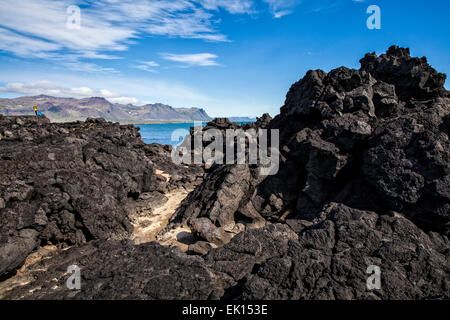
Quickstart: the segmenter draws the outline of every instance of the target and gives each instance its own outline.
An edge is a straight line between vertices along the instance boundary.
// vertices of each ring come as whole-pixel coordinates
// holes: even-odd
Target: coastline
[[[134,125],[155,124],[181,124],[186,123],[203,122],[201,123],[207,122],[212,120],[178,120],[180,121],[174,120],[144,120],[140,121],[134,120],[122,120],[104,119],[109,122],[118,123],[121,125],[127,125],[131,124]],[[68,123],[80,121],[86,121],[87,118],[83,119],[53,119],[49,118],[52,123]],[[31,115],[29,116],[33,116],[35,115]]]
[[[166,121],[162,120],[153,120],[149,121],[117,121],[122,125],[126,125],[131,124],[136,125],[155,124],[182,124],[187,123],[202,122],[202,123],[210,121],[211,120],[201,120],[203,121],[197,120],[176,121],[170,120]]]
[[[158,124],[182,124],[198,122],[205,123],[212,121],[214,118],[206,120],[164,120],[152,119],[148,120],[116,119],[111,119],[103,118],[108,122],[118,123],[121,125],[128,125],[130,124],[135,125]],[[79,121],[83,122],[90,118],[95,118],[97,117],[74,118],[59,118],[50,113],[44,112],[44,116],[45,116],[53,123],[73,123]],[[256,122],[256,117],[255,119],[251,118],[240,121],[237,120],[236,117],[227,117],[230,121],[238,123],[243,123]],[[18,116],[22,117],[31,116],[36,116],[33,114],[22,114],[18,113],[16,114],[2,114],[5,116]]]

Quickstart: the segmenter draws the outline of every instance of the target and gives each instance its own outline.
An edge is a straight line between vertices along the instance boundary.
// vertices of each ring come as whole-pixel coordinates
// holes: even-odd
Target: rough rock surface
[[[84,243],[96,239],[120,239],[127,238],[133,230],[129,218],[129,208],[146,195],[155,197],[169,189],[192,184],[203,175],[202,169],[167,165],[170,161],[170,151],[167,147],[146,145],[142,141],[137,128],[131,125],[122,126],[99,119],[89,119],[85,122],[54,124],[47,119],[33,116],[25,117],[0,117],[0,221],[0,275],[13,271],[23,263],[27,255],[39,245],[54,244],[62,247]],[[168,170],[172,176],[169,181],[156,171]],[[174,177],[184,176],[173,184]]]
[[[289,90],[280,114],[263,127],[279,129],[281,154],[279,171],[276,175],[261,177],[256,167],[249,165],[213,166],[205,180],[187,199],[174,220],[189,224],[199,217],[207,217],[218,227],[227,227],[244,223],[244,228],[263,225],[267,222],[284,221],[285,217],[312,220],[331,202],[343,203],[353,208],[373,211],[381,214],[394,210],[409,218],[425,231],[434,231],[448,236],[450,225],[450,149],[449,135],[450,101],[448,92],[444,89],[445,75],[439,73],[428,65],[425,58],[411,58],[408,50],[392,46],[384,55],[367,54],[361,61],[361,70],[355,70],[342,67],[326,73],[320,70],[310,71]],[[220,122],[221,129],[231,127],[225,120]]]
[[[290,299],[307,298],[345,299],[356,298],[408,299],[449,297],[449,273],[450,189],[449,94],[444,88],[445,76],[432,69],[424,58],[411,58],[408,49],[392,47],[380,57],[370,53],[361,60],[361,70],[355,70],[342,67],[327,73],[320,70],[310,71],[289,90],[280,114],[264,127],[280,130],[281,160],[279,172],[274,176],[260,177],[255,167],[247,165],[213,166],[201,185],[186,199],[174,218],[175,222],[196,225],[199,218],[205,225],[208,218],[215,227],[198,233],[200,241],[221,242],[212,236],[233,226],[246,230],[269,223],[284,222],[299,234],[299,241],[292,241],[287,250],[262,268],[258,258],[252,262],[238,263],[238,254],[232,250],[228,251],[228,259],[233,262],[219,271],[217,281],[225,297]],[[386,272],[384,280],[387,284],[382,291],[369,292],[365,289],[366,269],[369,264],[380,265]],[[210,251],[207,259],[240,239],[241,234],[224,247]],[[229,123],[221,120],[221,128],[233,128]],[[236,268],[245,268],[237,276],[233,275]],[[229,242],[229,234],[225,234],[222,243]],[[260,229],[243,234],[260,234]],[[346,233],[338,233],[339,229],[348,229]],[[249,276],[252,265],[257,267]],[[243,243],[239,250],[247,250]],[[262,236],[260,244],[268,237]],[[364,243],[373,238],[373,243]]]
[[[183,202],[177,211],[168,227],[172,228],[178,225],[188,225],[194,232],[200,240],[204,239],[214,244],[219,245],[225,244],[236,234],[246,229],[259,228],[265,225],[266,221],[262,215],[253,208],[249,202],[255,193],[256,187],[262,180],[258,173],[258,167],[254,165],[238,164],[240,165],[212,164],[205,163],[207,177]],[[215,119],[202,128],[202,133],[212,129],[220,130],[223,136],[223,151],[226,152],[226,135],[225,130],[229,129],[234,130],[265,129],[272,119],[267,113],[254,122],[243,125],[231,122],[225,118]],[[194,146],[194,127],[191,131],[191,146]],[[207,147],[211,143],[203,141],[203,148]],[[248,161],[248,140],[245,154]],[[191,158],[194,159],[194,151]]]
[[[343,203],[355,208],[383,213],[392,210],[400,212],[411,219],[424,230],[431,230],[448,235],[450,217],[449,194],[450,170],[450,148],[447,123],[450,111],[450,102],[448,93],[444,88],[445,75],[438,73],[427,64],[425,58],[410,58],[408,49],[393,47],[379,57],[371,53],[361,60],[361,70],[353,70],[342,67],[327,74],[321,71],[311,71],[290,89],[280,115],[269,125],[282,131],[283,155],[286,159],[280,168],[280,175],[285,171],[292,173],[291,165],[300,166],[297,177],[291,179],[297,188],[287,188],[283,199],[284,206],[294,208],[298,217],[311,218],[329,202]],[[277,176],[267,178],[262,187],[272,180],[277,181]],[[282,130],[289,125],[289,129]]]
[[[341,204],[332,203],[322,212],[320,221],[304,228],[298,234],[298,240],[289,241],[282,254],[266,259],[242,279],[238,297],[242,299],[408,299],[449,299],[450,295],[449,241],[447,237],[434,233],[427,235],[406,218],[397,213],[382,215],[372,212],[353,209]],[[379,266],[381,271],[381,290],[368,290],[366,284],[369,275],[367,271],[370,265]]]
[[[450,244],[448,238],[433,232],[426,234],[406,218],[395,212],[381,216],[374,212],[353,209],[341,204],[330,203],[314,222],[299,220],[288,221],[284,224],[271,224],[263,228],[242,232],[225,245],[211,250],[204,258],[188,256],[177,249],[167,248],[153,242],[137,246],[127,241],[96,241],[58,253],[33,265],[15,280],[23,285],[0,284],[1,298],[6,299],[337,299],[450,299],[450,269],[448,263],[450,256]],[[66,273],[67,267],[75,264],[81,268],[81,290],[67,290],[66,282],[70,275]],[[366,270],[371,264],[381,267],[381,290],[368,290],[366,285],[369,275]],[[1,290],[3,285],[9,290]]]
[[[170,177],[167,181],[166,187],[168,191],[184,187],[190,189],[199,184],[203,180],[204,168],[200,165],[176,165],[171,159],[172,145],[163,145],[154,143],[143,146],[146,155],[151,162],[154,163],[157,168],[170,176]]]
[[[26,285],[17,287],[2,294],[2,299],[108,299],[208,299],[214,288],[212,277],[203,260],[199,258],[183,254],[178,248],[174,249],[162,246],[154,242],[136,245],[129,241],[103,241],[97,240],[84,245],[61,252],[53,258],[40,261],[33,266],[22,279],[15,280],[29,281]],[[79,266],[81,277],[80,290],[70,290],[66,283],[72,273],[67,273],[67,267],[74,265]],[[36,281],[28,280],[36,277]]]

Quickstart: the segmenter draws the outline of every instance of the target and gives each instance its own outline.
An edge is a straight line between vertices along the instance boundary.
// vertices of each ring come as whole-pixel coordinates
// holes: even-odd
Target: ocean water
[[[183,140],[185,135],[189,133],[190,127],[194,126],[194,123],[166,123],[164,124],[140,124],[135,126],[141,128],[140,133],[142,137],[144,142],[148,144],[155,143],[164,144],[169,144],[173,146],[180,144]],[[182,137],[177,140],[173,141],[171,136],[174,134]],[[201,124],[206,126],[206,123]]]
[[[134,125],[140,128],[140,133],[144,142],[148,144],[155,143],[163,144],[164,145],[169,144],[173,146],[177,146],[183,141],[185,136],[189,133],[190,127],[194,126],[194,123],[166,123],[164,124],[142,124]],[[179,139],[172,140],[173,135],[177,136]],[[238,122],[239,124],[244,125],[249,122]],[[202,125],[203,126],[207,125],[205,121]],[[200,125],[197,122],[195,125]]]

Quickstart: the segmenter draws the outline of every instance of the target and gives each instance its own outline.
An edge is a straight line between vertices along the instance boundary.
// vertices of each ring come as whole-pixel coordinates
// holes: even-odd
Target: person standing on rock
[[[36,116],[42,117],[43,116],[41,112],[38,111],[38,107],[36,106],[33,107],[35,112]]]

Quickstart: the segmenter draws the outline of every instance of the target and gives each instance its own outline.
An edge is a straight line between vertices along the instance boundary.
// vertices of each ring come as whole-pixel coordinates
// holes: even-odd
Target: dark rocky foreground
[[[146,145],[142,142],[137,128],[131,125],[127,126],[107,122],[101,119],[94,119],[76,123],[54,124],[47,119],[32,116],[26,117],[0,117],[0,176],[0,275],[5,275],[21,266],[28,255],[37,247],[51,244],[63,248],[84,243],[98,239],[127,239],[133,230],[129,217],[132,208],[142,200],[150,198],[159,199],[167,191],[174,188],[196,185],[203,176],[203,169],[193,166],[189,168],[173,165],[170,159],[170,146]],[[171,175],[170,181],[158,174],[157,169]]]
[[[328,73],[318,70],[310,71],[290,89],[279,115],[272,119],[266,115],[250,127],[280,129],[281,167],[275,176],[260,176],[257,165],[236,165],[177,166],[170,162],[168,147],[143,144],[136,128],[93,120],[84,123],[52,124],[44,119],[0,117],[0,220],[0,275],[0,297],[10,299],[385,299],[450,299],[450,141],[450,95],[444,88],[445,76],[432,69],[424,58],[411,58],[407,49],[392,47],[384,55],[367,54],[361,61],[361,70],[338,68]],[[158,199],[171,189],[195,187],[176,211],[165,231],[188,225],[194,235],[187,253],[152,242],[136,245],[131,242],[130,208],[143,199]],[[58,248],[13,276],[30,253],[50,243]],[[69,290],[66,285],[68,265],[81,267],[81,290]],[[370,264],[381,268],[381,289],[367,290],[366,283]],[[239,126],[219,118],[206,126],[222,130]],[[156,170],[170,173],[171,179],[164,179]]]

